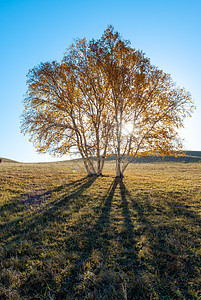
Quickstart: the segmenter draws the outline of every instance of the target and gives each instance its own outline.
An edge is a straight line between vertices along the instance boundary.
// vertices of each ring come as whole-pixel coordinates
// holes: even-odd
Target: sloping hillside
[[[2,159],[1,163],[16,163],[18,162],[10,159],[0,157],[0,161]]]
[[[140,163],[164,162],[166,162],[170,161],[175,162],[183,162],[187,163],[196,162],[201,162],[201,151],[184,151],[186,155],[186,156],[179,157],[169,156],[165,156],[164,158],[160,156],[155,156],[151,155],[147,157],[137,157],[133,159],[133,162]],[[2,163],[17,163],[19,162],[9,159],[0,157],[1,160],[2,158]],[[111,161],[115,160],[115,156],[113,155],[110,156],[106,158],[107,161]],[[72,162],[80,162],[83,160],[80,158],[76,159],[74,159],[70,160]],[[64,163],[70,161],[68,160],[63,160],[65,161],[56,162],[58,164]],[[55,162],[51,162],[51,164],[54,163],[56,163]]]
[[[181,157],[169,156],[161,157],[163,156],[157,156],[151,155],[147,157],[139,157],[133,158],[133,162],[136,163],[145,163],[164,162],[175,162],[188,163],[192,163],[201,162],[201,151],[185,151],[183,152],[187,155]],[[112,155],[108,157],[107,156],[106,161],[113,161],[116,159],[115,155]],[[71,162],[80,162],[83,160],[80,158],[76,158],[78,159],[72,159]],[[55,163],[59,164],[69,162],[69,160],[63,160],[65,161],[57,162]],[[96,161],[96,158],[94,158],[94,161]]]
[[[197,162],[201,162],[201,151],[184,151],[186,155],[181,157],[169,156],[161,157],[163,156],[157,156],[151,155],[147,157],[139,157],[133,158],[133,162],[140,163],[144,163],[163,162],[169,162],[167,161],[174,162],[181,162],[190,163]],[[111,156],[106,159],[110,161],[115,160],[115,156]]]
[[[185,151],[186,155],[192,157],[200,157],[201,159],[201,151]]]

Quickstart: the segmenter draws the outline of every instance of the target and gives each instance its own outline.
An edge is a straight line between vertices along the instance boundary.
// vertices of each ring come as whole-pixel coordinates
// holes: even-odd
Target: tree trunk
[[[121,151],[122,127],[122,108],[122,100],[120,104],[121,105],[119,113],[119,119],[118,116],[118,108],[114,108],[116,109],[116,134],[117,140],[116,157],[116,177],[121,178],[123,177],[123,174],[121,170],[121,164],[120,166],[121,160]]]
[[[125,159],[123,163],[122,170],[122,172],[123,174],[125,170],[132,159],[130,161],[129,158],[130,157],[129,154],[127,154]]]
[[[104,165],[106,154],[107,152],[108,138],[106,138],[104,149],[103,155],[102,155],[100,167],[100,175],[102,175],[102,173]]]
[[[96,141],[97,147],[96,151],[97,163],[97,174],[99,177],[100,173],[100,145],[99,130],[99,123],[98,126],[96,128]]]
[[[85,168],[87,172],[87,175],[90,176],[92,175],[91,171],[90,171],[87,163],[85,158],[83,158]]]
[[[101,171],[100,162],[100,157],[98,154],[97,159],[97,175],[99,176]]]
[[[123,175],[123,171],[122,173],[120,162],[121,162],[120,159],[117,159],[116,162],[116,176],[117,178],[121,178],[125,177]]]
[[[100,175],[102,175],[102,173],[104,165],[105,160],[105,156],[103,155],[101,160],[100,171]]]
[[[89,158],[88,160],[89,166],[91,170],[91,174],[94,175],[96,175],[96,173],[93,163]]]
[[[100,174],[100,152],[99,141],[99,137],[97,132],[96,137],[97,135],[97,173],[98,177]]]

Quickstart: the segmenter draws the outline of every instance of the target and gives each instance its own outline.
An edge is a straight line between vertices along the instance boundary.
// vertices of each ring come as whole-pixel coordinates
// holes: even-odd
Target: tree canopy
[[[182,150],[182,142],[177,131],[184,125],[184,119],[192,114],[194,106],[190,93],[176,86],[169,75],[151,64],[149,59],[145,57],[144,53],[131,47],[130,42],[123,40],[119,33],[110,25],[105,31],[100,39],[87,42],[86,38],[78,40],[67,49],[61,62],[52,62],[42,63],[28,72],[28,90],[24,102],[24,111],[22,117],[22,132],[30,134],[30,138],[39,152],[62,155],[73,153],[78,153],[83,159],[87,173],[101,175],[106,156],[113,154],[116,156],[116,176],[121,177],[134,156],[154,154],[159,155],[176,155]]]

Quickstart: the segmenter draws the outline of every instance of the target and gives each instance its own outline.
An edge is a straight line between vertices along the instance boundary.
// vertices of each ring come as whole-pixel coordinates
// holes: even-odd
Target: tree
[[[98,67],[101,71],[104,81],[108,88],[108,93],[110,101],[110,108],[113,112],[114,118],[114,123],[113,142],[114,146],[113,150],[116,156],[116,177],[123,177],[123,173],[130,162],[137,156],[153,154],[158,155],[177,155],[181,153],[182,143],[177,132],[183,125],[185,117],[190,116],[195,108],[190,94],[183,89],[178,88],[172,80],[170,76],[152,65],[142,52],[131,48],[129,42],[122,39],[118,32],[115,32],[111,25],[104,33],[101,39],[91,42],[91,47],[98,62]]]
[[[97,175],[102,174],[102,172],[109,145],[109,140],[111,136],[111,131],[113,124],[113,120],[114,118],[109,109],[110,104],[108,96],[108,85],[102,75],[101,71],[98,67],[98,63],[97,58],[91,50],[91,43],[87,43],[85,39],[81,40],[77,40],[75,45],[73,44],[67,51],[62,62],[62,66],[66,69],[66,65],[70,65],[71,71],[73,70],[74,77],[76,78],[76,85],[79,92],[79,96],[81,100],[80,105],[83,117],[86,119],[91,128],[89,140],[93,140],[94,154],[97,160]]]
[[[79,40],[69,48],[62,62],[43,63],[29,71],[27,80],[28,90],[24,102],[25,109],[22,118],[22,132],[30,134],[30,139],[34,144],[38,152],[63,155],[64,154],[79,153],[83,159],[86,170],[88,175],[95,174],[100,175],[102,172],[107,151],[109,135],[112,127],[110,112],[109,114],[106,98],[106,87],[102,88],[101,81],[93,58],[90,54],[86,40]],[[97,157],[97,170],[95,170],[93,157]]]
[[[114,31],[114,27],[108,26],[101,39],[88,41],[84,39],[75,41],[67,50],[61,62],[43,63],[29,71],[27,83],[28,89],[24,102],[25,108],[22,117],[22,132],[30,134],[31,139],[39,152],[47,152],[60,155],[72,153],[79,153],[83,159],[88,175],[95,174],[100,175],[103,169],[105,157],[110,154],[116,154],[116,177],[122,177],[126,168],[135,156],[152,154],[169,155],[176,154],[180,151],[182,144],[178,135],[178,129],[182,127],[184,118],[193,112],[194,106],[190,94],[183,89],[177,88],[169,75],[151,65],[150,60],[140,51],[131,48],[130,43],[122,39],[119,33]],[[94,157],[97,164],[95,169],[94,162]]]

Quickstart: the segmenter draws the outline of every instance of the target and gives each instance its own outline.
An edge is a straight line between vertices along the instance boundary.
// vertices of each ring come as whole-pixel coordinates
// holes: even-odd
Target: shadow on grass
[[[199,256],[194,257],[193,247],[199,242],[200,232],[194,230],[193,226],[198,226],[200,218],[197,214],[192,212],[182,204],[166,201],[167,210],[160,209],[160,213],[150,200],[150,194],[142,196],[131,193],[122,180],[114,179],[106,193],[101,199],[97,199],[98,205],[97,210],[89,219],[87,213],[84,221],[75,215],[75,222],[73,226],[68,224],[70,218],[78,213],[83,206],[87,212],[87,203],[91,200],[92,205],[96,205],[91,194],[83,195],[85,190],[91,186],[96,179],[87,177],[75,182],[61,186],[40,196],[42,198],[32,199],[27,204],[41,202],[44,196],[57,192],[59,196],[37,211],[9,223],[2,228],[2,240],[8,245],[8,253],[4,255],[4,259],[11,259],[16,253],[16,249],[10,250],[13,246],[17,248],[21,240],[29,240],[33,243],[31,253],[23,252],[16,255],[21,259],[19,269],[26,270],[28,275],[18,289],[21,297],[27,297],[35,299],[92,299],[198,299],[191,294],[188,282],[194,282],[194,290],[199,290],[198,271],[200,265]],[[114,205],[119,208],[116,211],[122,216],[121,232],[111,232],[112,220],[111,213]],[[40,248],[39,235],[48,239],[49,244],[53,239],[57,246],[51,244]],[[192,223],[192,227],[184,227],[177,222],[180,216],[185,216],[185,224]],[[120,192],[120,197],[115,205],[113,200],[116,190]],[[29,265],[29,272],[24,266],[30,258],[36,266]],[[40,251],[41,249],[50,253],[43,260]],[[67,209],[68,217],[63,218],[62,213]],[[67,231],[62,232],[61,223],[67,227]],[[6,286],[9,280],[5,279],[1,281]],[[60,233],[61,230],[62,239],[57,241]],[[33,251],[38,246],[37,253]],[[55,251],[51,257],[52,248]],[[164,203],[166,199],[161,199]],[[53,236],[51,241],[51,232]]]
[[[129,279],[126,280],[128,285],[127,292],[125,298],[128,299],[148,299],[152,298],[152,295],[149,284],[144,280],[143,275],[147,270],[146,264],[145,266],[144,261],[139,259],[137,247],[137,242],[139,238],[142,234],[144,230],[143,225],[139,231],[133,223],[131,215],[131,206],[129,209],[129,204],[128,200],[130,195],[122,179],[119,182],[120,192],[121,196],[123,221],[124,229],[121,234],[121,238],[120,240],[123,246],[124,252],[122,255],[121,260],[117,260],[122,266],[122,268],[126,274],[132,274]],[[139,217],[142,223],[146,224],[147,222],[143,214],[143,210],[139,209],[138,212]]]
[[[121,179],[114,179],[109,188],[106,195],[103,198],[103,205],[98,219],[94,225],[90,230],[79,236],[79,240],[74,242],[73,250],[77,252],[78,257],[74,262],[74,267],[68,270],[68,277],[65,278],[61,287],[56,295],[56,299],[64,299],[66,295],[80,299],[107,299],[146,299],[146,289],[140,279],[140,271],[144,270],[144,266],[139,261],[136,255],[135,250],[136,242],[134,233],[134,229],[126,197],[126,191],[125,186]],[[111,232],[111,220],[110,215],[113,205],[112,203],[115,192],[119,186],[121,197],[121,204],[123,219],[123,225],[124,229],[122,233]],[[130,288],[129,295],[127,295],[126,288],[126,280],[122,275],[128,272],[135,274],[135,279]],[[123,247],[123,252],[118,254],[116,259],[113,256],[113,250],[111,245],[120,243]],[[66,245],[66,251],[70,252],[72,248],[69,248],[69,242]],[[84,248],[79,246],[79,241],[85,242]],[[94,254],[98,253],[99,258],[93,258]]]
[[[41,207],[39,211],[37,210],[24,216],[20,216],[15,220],[2,225],[1,226],[1,236],[5,243],[8,238],[9,240],[9,245],[26,235],[29,232],[37,229],[38,226],[42,227],[43,231],[45,227],[52,225],[56,219],[58,221],[60,213],[64,207],[66,210],[73,200],[81,195],[85,190],[91,186],[96,179],[96,177],[86,177],[72,183],[66,185],[62,185],[62,186],[55,189],[47,192],[37,197],[36,201],[41,203],[45,195],[50,195],[55,192],[60,191],[64,191],[64,194],[60,197],[58,197],[53,201],[47,204],[43,207]],[[65,190],[68,188],[75,188],[69,193]],[[32,203],[36,200],[31,199]],[[13,213],[12,209],[9,214]]]
[[[201,294],[194,292],[200,290],[199,283],[200,269],[201,265],[199,256],[196,257],[192,250],[195,246],[199,250],[199,241],[201,237],[200,229],[194,227],[201,224],[199,214],[189,211],[184,205],[175,201],[167,201],[163,200],[169,209],[164,211],[160,211],[160,219],[157,214],[149,200],[149,198],[145,199],[137,199],[131,195],[123,183],[121,183],[122,199],[124,203],[124,207],[123,211],[125,218],[125,222],[128,228],[132,227],[130,220],[126,197],[133,204],[129,207],[138,213],[138,221],[141,228],[140,233],[142,242],[137,247],[138,256],[145,271],[140,280],[147,282],[147,296],[153,296],[156,291],[160,299],[199,299]],[[178,217],[185,218],[184,226],[180,226],[182,221],[178,222]],[[153,215],[150,219],[150,211]],[[161,219],[162,215],[165,219]]]
[[[91,256],[94,250],[97,251],[97,250],[101,252],[101,268],[97,268],[96,272],[100,272],[107,268],[107,263],[108,249],[110,237],[107,231],[110,225],[110,213],[112,204],[112,200],[119,181],[116,178],[111,184],[106,194],[103,198],[103,204],[100,215],[97,221],[93,227],[88,231],[79,237],[79,241],[85,241],[84,247],[79,247],[79,243],[75,242],[74,249],[78,253],[78,258],[74,263],[74,267],[70,271],[70,276],[66,277],[62,286],[60,290],[57,294],[56,298],[61,299],[67,295],[65,294],[71,293],[73,290],[79,300],[86,296],[82,288],[79,291],[79,286],[82,286],[85,270],[84,266],[88,260]],[[66,252],[70,250],[67,242]]]
[[[10,201],[8,202],[10,203],[6,203],[0,207],[0,216],[6,211],[7,211],[11,214],[19,212],[24,211],[24,210],[27,204],[28,208],[31,205],[39,205],[43,202],[45,198],[49,198],[50,197],[52,193],[58,192],[65,189],[70,188],[75,188],[79,185],[83,183],[85,181],[89,180],[89,177],[85,177],[80,179],[60,186],[55,188],[55,189],[50,190],[43,193],[39,192],[35,192],[33,195],[28,193],[20,195],[14,198],[14,200]]]

